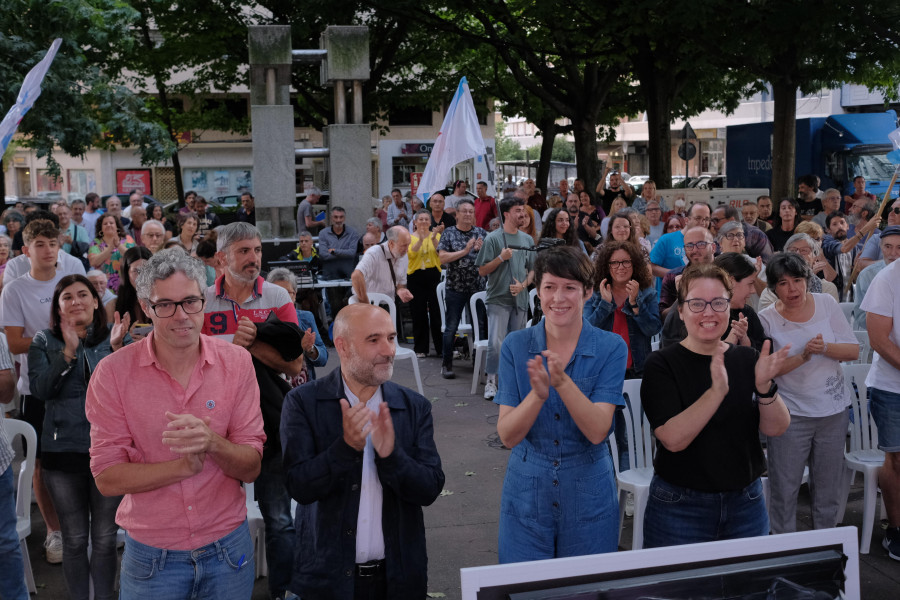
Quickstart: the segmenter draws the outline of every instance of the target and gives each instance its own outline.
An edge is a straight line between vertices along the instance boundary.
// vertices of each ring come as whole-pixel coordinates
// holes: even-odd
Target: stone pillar
[[[290,103],[290,78],[292,62],[290,26],[281,25],[249,26],[249,39],[251,118],[251,126],[253,145],[253,186],[257,215],[257,226],[264,240],[276,238],[294,238],[296,233],[295,223],[296,189],[295,177],[293,108]]]
[[[321,82],[323,86],[335,87],[335,109],[341,111],[341,116],[336,115],[335,124],[327,126],[324,131],[324,146],[329,149],[329,178],[330,206],[340,206],[346,209],[348,224],[364,234],[366,220],[373,215],[371,127],[361,121],[362,109],[361,82],[370,79],[368,28],[355,26],[328,26],[321,36],[321,48],[326,49],[326,57],[321,64]],[[354,91],[353,106],[353,123],[347,124],[346,116],[345,85],[352,85]]]

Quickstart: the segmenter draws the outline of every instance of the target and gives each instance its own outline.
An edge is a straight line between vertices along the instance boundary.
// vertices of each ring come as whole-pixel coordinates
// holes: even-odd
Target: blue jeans
[[[486,353],[486,361],[485,372],[489,375],[496,375],[498,371],[501,351],[503,342],[509,332],[519,330],[524,328],[528,310],[520,309],[516,307],[496,304],[486,304],[488,323],[488,349]]]
[[[13,484],[13,468],[11,464],[0,476],[0,588],[3,600],[28,600],[29,596],[24,577],[24,564],[16,527],[17,522],[16,511],[16,494]]]
[[[878,430],[878,447],[885,452],[900,452],[900,393],[893,392],[875,388],[869,388],[870,394],[870,411]]]
[[[644,524],[644,548],[650,548],[769,535],[769,522],[761,482],[758,478],[741,491],[714,493],[702,492],[670,484],[655,474],[651,482]]]
[[[471,296],[476,292],[461,292],[445,289],[445,316],[442,351],[445,363],[451,364],[454,341],[463,312],[467,309]],[[469,316],[473,327],[481,327],[480,331],[486,334],[487,330],[486,316],[481,314]]]
[[[265,525],[265,533],[266,557],[269,569],[268,582],[269,589],[272,596],[283,595],[290,583],[293,567],[295,531],[294,523],[291,513],[291,499],[287,489],[282,464],[282,455],[279,451],[275,456],[268,458],[262,462],[260,473],[254,484],[256,496]]]
[[[116,548],[118,527],[115,522],[116,512],[122,496],[106,497],[100,493],[90,472],[76,473],[44,469],[43,476],[60,521],[63,543],[63,571],[70,600],[88,600],[90,581],[94,582],[94,597],[98,600],[111,600],[115,598],[115,579],[118,563],[118,557]],[[92,549],[90,562],[88,558],[88,543],[90,537]]]
[[[511,453],[503,486],[499,527],[499,563],[507,563],[613,552],[617,550],[619,527],[618,495],[613,464],[606,444],[600,444],[581,454],[557,460],[523,448],[520,443]]]
[[[246,520],[238,528],[215,542],[194,550],[167,550],[145,545],[127,535],[122,561],[120,588],[120,600],[159,600],[165,598],[223,600],[249,600],[252,596],[255,572],[253,548]]]

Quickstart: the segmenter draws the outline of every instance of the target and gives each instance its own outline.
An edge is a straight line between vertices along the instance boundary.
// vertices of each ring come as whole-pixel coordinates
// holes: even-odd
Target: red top
[[[633,360],[630,345],[630,339],[626,315],[625,314],[622,309],[624,304],[620,306],[617,306],[614,312],[614,318],[612,331],[622,337],[628,347],[628,354],[626,366],[629,369],[633,367]]]
[[[499,216],[499,212],[496,200],[492,197],[488,196],[483,200],[477,197],[474,199],[475,211],[475,225],[489,232],[489,224],[492,219]]]

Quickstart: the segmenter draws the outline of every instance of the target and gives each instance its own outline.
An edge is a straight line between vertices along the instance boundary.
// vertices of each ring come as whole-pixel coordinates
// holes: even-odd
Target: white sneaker
[[[625,516],[631,519],[634,515],[634,496],[632,492],[628,492],[626,496],[625,509]]]
[[[63,552],[63,545],[61,531],[54,531],[48,535],[44,543],[46,561],[51,564],[59,564],[62,562]]]
[[[497,392],[497,388],[496,383],[492,380],[488,380],[485,385],[484,392],[484,398],[487,400],[492,400]]]

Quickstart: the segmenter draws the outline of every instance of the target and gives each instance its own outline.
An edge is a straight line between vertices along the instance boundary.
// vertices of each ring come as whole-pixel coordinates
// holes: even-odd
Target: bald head
[[[390,251],[395,258],[399,258],[406,254],[411,240],[411,235],[407,228],[400,226],[395,226],[388,229],[387,235],[388,243],[388,247]]]
[[[389,312],[379,307],[368,304],[352,304],[340,310],[334,322],[333,335],[335,347],[341,362],[341,373],[352,389],[358,386],[368,387],[380,385],[391,378],[396,347],[396,331]]]

